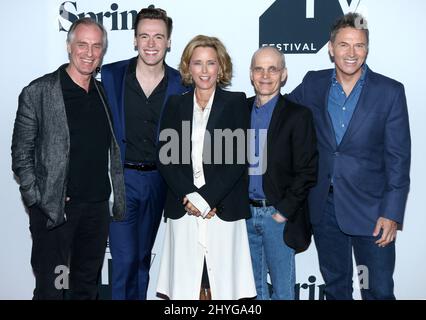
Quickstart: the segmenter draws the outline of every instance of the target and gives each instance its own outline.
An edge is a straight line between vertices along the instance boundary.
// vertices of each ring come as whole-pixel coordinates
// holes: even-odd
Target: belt
[[[249,203],[254,207],[263,207],[272,206],[272,204],[266,200],[259,200],[249,199]]]
[[[157,168],[155,164],[151,163],[143,164],[145,163],[125,163],[124,166],[126,168],[141,171],[152,171],[157,170]]]
[[[329,193],[331,193],[332,195],[333,191],[333,185],[330,185],[329,189]]]

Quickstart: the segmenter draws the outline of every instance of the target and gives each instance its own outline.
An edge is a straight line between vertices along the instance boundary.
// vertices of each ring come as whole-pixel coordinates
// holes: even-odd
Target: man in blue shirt
[[[251,132],[249,144],[251,151],[249,155],[249,194],[252,217],[246,221],[257,293],[257,299],[290,300],[294,299],[295,274],[295,254],[308,248],[311,237],[311,231],[307,207],[308,190],[315,184],[318,160],[315,133],[311,112],[306,108],[292,102],[280,94],[280,90],[287,77],[284,55],[274,47],[264,47],[257,50],[252,57],[250,76],[257,96],[247,99],[251,112]],[[268,271],[272,282],[272,297],[270,294],[267,279]]]
[[[307,73],[303,81],[290,95],[290,99],[309,107],[313,113],[318,140],[319,162],[318,183],[311,191],[309,197],[310,214],[321,272],[325,282],[325,294],[327,299],[352,299],[353,251],[360,276],[361,295],[363,299],[394,299],[393,273],[395,264],[395,239],[398,224],[402,224],[409,187],[410,149],[410,136],[407,107],[403,84],[374,72],[365,63],[368,52],[368,31],[365,18],[355,13],[348,13],[337,21],[330,32],[329,53],[335,65],[334,69]]]

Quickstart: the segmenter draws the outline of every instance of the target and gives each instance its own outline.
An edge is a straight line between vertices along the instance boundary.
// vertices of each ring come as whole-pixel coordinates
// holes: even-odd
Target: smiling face
[[[254,86],[258,101],[263,105],[275,96],[280,90],[282,83],[286,80],[287,74],[287,70],[283,65],[282,58],[278,52],[271,48],[263,48],[257,52],[253,58],[250,74],[250,78]]]
[[[101,63],[104,51],[103,46],[103,34],[99,27],[94,24],[84,25],[86,24],[79,24],[76,28],[72,37],[67,45],[70,62],[68,68],[69,72],[77,77],[86,76],[90,76]]]
[[[192,77],[193,81],[195,85],[198,90],[204,90],[209,92],[213,92],[215,90],[217,82],[219,70],[219,63],[216,50],[210,47],[198,47],[194,49],[194,50],[190,60],[189,67],[189,71]]]
[[[159,19],[143,19],[138,23],[134,44],[138,51],[140,61],[148,66],[152,66],[162,64],[166,54],[166,52],[170,46],[170,40],[167,36],[167,27],[164,21]]]
[[[362,73],[362,67],[367,57],[368,51],[367,39],[365,31],[350,27],[345,27],[338,31],[333,42],[329,42],[329,50],[330,54],[334,59],[336,70],[336,75],[338,80],[358,80]]]

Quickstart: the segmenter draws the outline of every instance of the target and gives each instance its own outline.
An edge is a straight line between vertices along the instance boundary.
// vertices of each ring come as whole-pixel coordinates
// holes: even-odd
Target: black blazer
[[[283,215],[288,219],[284,231],[284,241],[297,252],[305,251],[309,246],[312,234],[309,216],[307,198],[309,189],[315,185],[317,177],[318,156],[315,131],[310,110],[289,100],[284,96],[280,95],[274,110],[268,130],[267,141],[267,167],[263,177],[263,189],[267,200]],[[248,99],[249,109],[252,109],[255,97]]]
[[[233,221],[250,217],[250,212],[248,198],[248,172],[246,152],[246,139],[240,142],[237,149],[237,139],[233,139],[232,148],[226,148],[226,142],[222,143],[221,156],[218,150],[214,150],[216,144],[219,140],[214,134],[214,129],[229,129],[234,130],[239,129],[245,133],[249,125],[249,111],[246,104],[246,97],[244,93],[225,91],[217,87],[215,94],[206,129],[212,137],[211,144],[204,142],[203,165],[206,184],[199,189],[194,186],[191,153],[191,141],[193,110],[193,102],[194,90],[179,96],[172,96],[168,99],[160,126],[160,133],[158,149],[158,167],[168,186],[164,213],[165,217],[175,219],[181,218],[186,213],[182,204],[184,196],[193,192],[198,192],[208,203],[212,209],[217,208],[218,217],[226,221]],[[227,154],[225,148],[233,154],[232,164],[225,164]],[[163,159],[169,156],[171,160],[174,154],[177,163],[165,164]],[[209,150],[212,158],[209,164],[204,161],[208,158],[204,156]],[[164,129],[173,129],[177,135],[169,132]],[[236,163],[239,155],[241,163]],[[179,146],[178,150],[176,154],[176,146]]]

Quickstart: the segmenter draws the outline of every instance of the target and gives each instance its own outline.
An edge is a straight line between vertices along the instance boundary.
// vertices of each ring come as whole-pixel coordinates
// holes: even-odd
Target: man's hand
[[[283,223],[287,221],[287,218],[283,217],[279,212],[277,212],[273,214],[272,217],[277,223]]]
[[[183,204],[185,207],[186,212],[190,215],[192,215],[197,216],[197,217],[201,215],[200,211],[189,201],[187,197],[184,197],[183,202]]]
[[[373,234],[374,237],[378,236],[381,230],[383,230],[381,238],[375,242],[380,247],[384,247],[390,243],[395,240],[397,231],[397,223],[394,221],[383,217],[379,217],[376,224]]]

